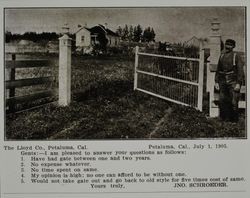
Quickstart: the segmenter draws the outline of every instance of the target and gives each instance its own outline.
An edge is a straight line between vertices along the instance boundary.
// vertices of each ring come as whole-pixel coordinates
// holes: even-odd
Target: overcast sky
[[[180,8],[161,7],[157,8],[63,8],[52,8],[42,9],[38,8],[34,9],[5,9],[5,30],[14,33],[23,33],[28,31],[45,32],[61,32],[61,27],[67,23],[70,28],[70,32],[76,32],[78,24],[85,25],[91,27],[97,24],[102,24],[107,23],[109,28],[114,31],[115,31],[120,24],[123,28],[125,24],[136,26],[135,25],[140,24],[144,28],[149,26],[154,28],[157,41],[182,42],[188,40],[193,36],[200,37],[209,37],[210,33],[210,25],[213,17],[218,17],[221,23],[222,34],[224,39],[229,38],[235,39],[238,44],[238,47],[242,50],[244,45],[245,35],[245,11],[243,7],[195,7],[191,8],[185,7]]]

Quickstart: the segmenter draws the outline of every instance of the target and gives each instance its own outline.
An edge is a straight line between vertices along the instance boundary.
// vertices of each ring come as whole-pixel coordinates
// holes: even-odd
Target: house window
[[[84,42],[84,36],[81,36],[81,42]]]
[[[91,35],[91,44],[93,45],[98,43],[97,36],[98,35]]]

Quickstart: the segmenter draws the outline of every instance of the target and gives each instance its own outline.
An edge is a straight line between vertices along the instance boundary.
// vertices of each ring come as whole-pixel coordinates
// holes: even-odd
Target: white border
[[[88,1],[81,1],[73,0],[69,1],[51,0],[42,1],[28,0],[1,0],[0,4],[1,10],[0,17],[3,19],[3,7],[152,7],[165,6],[169,7],[188,6],[188,7],[193,6],[247,6],[247,57],[249,57],[249,53],[248,46],[250,46],[248,35],[249,33],[249,25],[250,21],[249,8],[250,3],[246,0],[238,1],[240,0],[211,0],[207,1],[197,0],[192,0],[158,1],[147,0],[135,1],[130,0],[124,1],[125,0],[101,1],[96,0]],[[250,146],[250,142],[249,138],[245,140],[230,140],[226,141],[230,144],[232,143],[237,145],[242,148],[240,153],[236,150],[231,153],[231,158],[238,155],[242,156],[243,162],[245,162],[245,167],[248,167],[247,172],[247,191],[244,193],[234,194],[236,193],[216,193],[208,195],[205,195],[201,198],[210,197],[219,198],[224,197],[231,198],[235,197],[246,198],[250,197],[250,160],[249,156]],[[112,194],[106,196],[111,197],[190,197],[186,193],[181,196],[177,196],[173,194],[170,195],[166,194],[148,194],[140,193],[138,194]],[[0,81],[1,104],[0,109],[1,113],[0,118],[2,124],[4,121],[3,115],[4,109],[3,101],[4,101],[3,95],[4,85],[2,80]],[[10,142],[4,142],[4,132],[3,134],[4,126],[0,125],[1,136],[0,140],[1,156],[2,159],[5,154],[3,151],[3,144],[9,144]],[[0,47],[0,57],[2,65],[4,65],[3,56],[3,49],[4,48]],[[3,46],[4,36],[2,28],[0,34],[2,39],[1,40],[0,45]],[[89,197],[107,197],[104,195],[98,194],[100,195],[83,195]],[[3,79],[4,69],[5,68],[1,67],[0,78]],[[0,190],[1,192],[1,185],[6,179],[1,177]],[[0,21],[0,27],[3,28],[3,20]],[[225,164],[225,168],[230,168],[230,164]],[[247,58],[247,65],[250,65],[249,58]],[[192,195],[192,197],[200,197],[200,195]],[[247,71],[247,76],[249,76],[249,68]],[[249,90],[247,93],[247,98],[249,98]],[[247,123],[249,123],[249,115],[247,118]],[[1,175],[4,171],[1,167]],[[63,195],[62,195],[59,197],[68,197]],[[16,144],[12,141],[11,144]],[[249,112],[248,103],[247,108]],[[247,80],[247,84],[250,82]],[[249,130],[248,132],[248,138],[249,136]],[[2,167],[2,161],[1,159],[1,165]],[[128,145],[130,142],[128,140]],[[13,191],[15,188],[13,186]],[[95,144],[95,142],[91,142]]]

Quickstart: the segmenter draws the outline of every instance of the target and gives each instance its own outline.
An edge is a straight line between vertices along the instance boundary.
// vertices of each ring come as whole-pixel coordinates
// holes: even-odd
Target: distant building
[[[91,28],[84,27],[80,27],[80,29],[75,33],[76,35],[76,46],[77,50],[83,50],[83,52],[90,50],[94,45],[96,45],[100,44],[99,38],[106,38],[108,42],[107,41],[107,46],[112,47],[119,45],[120,41],[120,37],[116,33],[104,26],[99,24],[100,25],[95,26]]]
[[[200,46],[201,45],[206,48],[208,47],[208,39],[204,39],[198,38],[195,36],[192,37],[192,38],[187,41],[184,42],[184,46],[189,47],[193,46],[199,48]]]
[[[91,45],[91,33],[89,29],[85,27],[81,27],[75,34],[76,34],[76,47],[86,47]],[[92,35],[92,40],[94,39],[94,35]]]
[[[208,58],[210,55],[210,46],[209,39],[207,38],[198,38],[195,36],[192,37],[192,38],[185,42],[184,43],[184,47],[195,47],[199,49],[201,45],[203,49],[205,54],[204,53],[205,57],[205,62],[209,61]]]

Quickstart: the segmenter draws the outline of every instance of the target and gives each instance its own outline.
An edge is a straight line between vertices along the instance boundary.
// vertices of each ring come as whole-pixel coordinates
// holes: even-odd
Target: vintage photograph
[[[247,138],[246,117],[246,7],[131,7],[45,8],[5,8],[4,12],[5,106],[5,140],[127,140],[140,139],[144,140],[161,139],[197,139],[204,138],[243,139]]]

